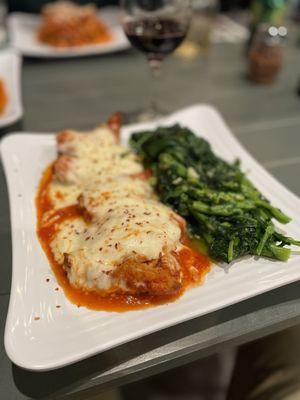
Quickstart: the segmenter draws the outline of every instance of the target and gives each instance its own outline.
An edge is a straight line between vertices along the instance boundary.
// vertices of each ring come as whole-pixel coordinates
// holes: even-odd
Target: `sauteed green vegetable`
[[[209,253],[214,259],[229,263],[236,259],[245,255],[256,255],[284,261],[288,260],[291,252],[289,245],[295,245],[300,246],[300,241],[285,236],[278,231],[273,223],[273,219],[283,224],[289,223],[290,218],[277,208],[273,207],[252,184],[241,170],[238,160],[231,165],[215,155],[207,141],[194,135],[190,130],[179,125],[175,125],[171,127],[160,127],[153,131],[146,131],[133,134],[131,140],[131,146],[142,158],[144,166],[153,170],[152,184],[156,187],[162,201],[186,219],[189,234],[192,238],[204,240]]]

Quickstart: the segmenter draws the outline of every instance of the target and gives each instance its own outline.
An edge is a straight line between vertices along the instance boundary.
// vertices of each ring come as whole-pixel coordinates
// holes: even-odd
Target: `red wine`
[[[186,36],[187,30],[180,22],[174,19],[160,18],[155,19],[146,19],[136,20],[125,23],[124,29],[127,36],[132,45],[142,52],[156,56],[161,56],[172,53],[182,42]]]

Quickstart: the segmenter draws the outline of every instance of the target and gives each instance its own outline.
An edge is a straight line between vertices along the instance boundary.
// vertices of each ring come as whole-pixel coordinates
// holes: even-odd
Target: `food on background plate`
[[[76,304],[94,309],[122,311],[169,302],[179,297],[187,287],[201,282],[210,268],[210,262],[208,258],[195,250],[187,238],[185,221],[169,207],[160,202],[151,184],[151,173],[144,169],[137,156],[127,148],[119,145],[120,125],[120,117],[117,113],[104,125],[90,132],[63,131],[57,135],[57,144],[58,156],[53,165],[49,166],[43,176],[37,196],[38,234],[41,243],[49,259],[58,280],[70,300]]]
[[[104,43],[112,40],[112,36],[108,28],[99,18],[97,14],[97,8],[91,4],[81,6],[69,1],[58,1],[44,6],[42,13],[42,25],[38,31],[37,36],[39,41],[52,46],[62,48],[95,44]]]
[[[4,80],[0,78],[0,115],[3,114],[6,108],[8,101],[8,97],[6,87]]]
[[[289,246],[293,245],[300,246],[300,242],[284,235],[276,228],[272,220],[274,219],[283,224],[290,222],[290,218],[277,209],[258,191],[241,170],[238,160],[231,165],[215,155],[207,141],[194,135],[190,130],[179,125],[175,125],[171,127],[160,127],[155,130],[136,133],[131,137],[131,146],[142,159],[145,167],[150,169],[153,174],[152,182],[160,196],[161,201],[169,206],[186,220],[189,236],[197,240],[203,240],[209,254],[215,260],[229,263],[243,256],[248,255],[260,256],[282,261],[288,261],[291,251]]]

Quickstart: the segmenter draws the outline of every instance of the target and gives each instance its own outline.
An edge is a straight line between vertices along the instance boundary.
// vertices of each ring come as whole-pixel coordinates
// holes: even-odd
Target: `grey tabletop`
[[[294,283],[227,308],[145,337],[76,364],[53,372],[35,373],[23,370],[12,364],[6,356],[2,339],[0,350],[0,397],[7,400],[33,398],[62,397],[68,399],[82,399],[100,391],[127,383],[203,357],[230,346],[234,346],[299,323],[300,319],[300,283]],[[246,80],[246,65],[243,47],[238,45],[217,45],[207,55],[191,62],[172,57],[165,64],[165,73],[159,84],[159,102],[171,111],[199,102],[210,103],[219,109],[242,144],[277,178],[300,196],[300,99],[296,95],[300,67],[299,48],[291,41],[286,52],[286,64],[280,79],[274,86],[254,86]],[[144,57],[132,51],[105,57],[50,61],[25,60],[23,67],[23,94],[25,109],[23,121],[12,129],[30,132],[49,132],[69,127],[78,128],[91,128],[117,110],[129,111],[139,106],[147,105],[151,91],[151,82]],[[3,335],[10,291],[11,267],[11,249],[9,211],[6,187],[2,169],[0,169],[0,249],[1,253],[0,288],[1,338]]]

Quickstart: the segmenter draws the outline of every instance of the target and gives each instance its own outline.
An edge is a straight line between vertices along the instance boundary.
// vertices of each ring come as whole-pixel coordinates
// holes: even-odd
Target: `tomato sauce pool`
[[[150,295],[141,295],[135,296],[129,295],[111,294],[105,297],[94,291],[86,291],[74,287],[70,284],[63,266],[56,261],[52,252],[50,244],[61,222],[77,218],[82,218],[82,214],[76,205],[69,206],[58,210],[53,213],[53,206],[49,194],[49,187],[53,179],[53,169],[51,164],[45,171],[41,180],[36,199],[37,213],[37,233],[41,244],[47,256],[57,280],[67,297],[71,302],[79,307],[85,307],[93,310],[112,311],[120,312],[144,308],[167,303],[172,302],[179,298],[185,291],[189,287],[201,284],[205,276],[210,271],[211,263],[208,257],[196,251],[190,246],[187,238],[184,238],[185,247],[180,250],[176,257],[182,269],[183,281],[182,287],[175,295],[155,297]],[[51,219],[47,221],[47,213],[52,212]],[[62,196],[59,192],[57,195]]]

